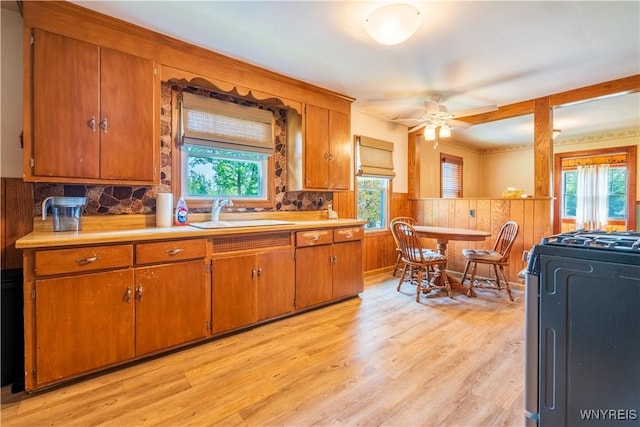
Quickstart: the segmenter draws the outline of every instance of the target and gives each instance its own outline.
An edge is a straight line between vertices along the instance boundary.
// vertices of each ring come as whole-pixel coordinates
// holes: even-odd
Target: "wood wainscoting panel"
[[[510,199],[499,199],[423,199],[415,200],[414,214],[420,224],[445,227],[466,228],[491,232],[491,237],[479,242],[449,241],[447,251],[449,270],[462,273],[466,262],[462,254],[463,248],[484,249],[491,249],[503,224],[511,220],[519,224],[519,232],[510,255],[510,265],[504,270],[510,282],[522,284],[523,280],[518,277],[518,273],[527,265],[522,252],[530,250],[532,246],[540,242],[541,238],[551,234],[551,200],[546,198]],[[493,271],[486,265],[479,265],[477,274],[482,277],[494,277]],[[424,239],[425,246],[436,249],[435,239]],[[469,215],[472,209],[474,216]]]
[[[33,184],[24,182],[21,178],[2,178],[1,183],[1,257],[1,266],[2,270],[9,269],[21,269],[23,264],[22,259],[22,251],[16,249],[15,244],[16,240],[31,232],[33,228],[34,205],[33,188]]]

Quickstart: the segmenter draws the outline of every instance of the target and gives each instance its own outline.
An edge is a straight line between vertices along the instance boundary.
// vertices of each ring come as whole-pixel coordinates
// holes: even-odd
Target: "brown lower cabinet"
[[[132,293],[134,272],[132,268],[113,271],[37,280],[35,284],[35,366],[30,379],[27,375],[27,385],[40,386],[129,360],[135,356],[134,333],[135,305],[132,298],[128,298],[127,293]]]
[[[209,263],[205,238],[193,240],[41,250],[26,255],[26,260],[33,259],[34,272],[25,272],[25,289],[31,289],[27,296],[32,303],[25,312],[25,348],[26,373],[25,387],[28,391],[44,387],[68,379],[204,338],[209,335],[211,307]],[[31,284],[28,279],[35,274],[35,279]]]
[[[291,314],[298,310],[354,296],[363,290],[362,252],[363,227],[343,227],[293,232],[286,231],[175,240],[35,249],[26,250],[24,254],[25,337],[25,390],[33,391],[110,367],[227,332]]]
[[[296,234],[296,309],[302,309],[360,293],[364,289],[363,272],[362,249],[363,227],[351,227],[350,228],[328,229],[301,231]]]
[[[213,285],[213,332],[218,333],[240,328],[268,319],[284,315],[294,310],[295,283],[293,250],[290,241],[290,233],[286,232],[246,237],[230,249],[224,249],[231,238],[214,239],[214,248],[221,247],[222,252],[214,253],[212,281]]]

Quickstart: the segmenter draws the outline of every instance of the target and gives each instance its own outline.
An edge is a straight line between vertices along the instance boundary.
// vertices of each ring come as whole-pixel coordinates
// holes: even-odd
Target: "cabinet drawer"
[[[88,271],[131,266],[133,261],[133,246],[129,244],[127,245],[103,246],[37,251],[35,254],[35,272],[36,276],[41,276],[68,273],[83,272]]]
[[[141,243],[136,245],[136,264],[164,263],[165,262],[202,258],[206,257],[206,239],[194,239],[192,240],[166,241],[147,243]]]
[[[332,243],[333,239],[333,235],[332,230],[311,230],[309,231],[302,231],[296,232],[296,246],[300,247],[309,246],[319,245],[324,244],[328,244]]]
[[[334,229],[333,233],[333,238],[334,242],[339,242],[359,240],[363,239],[364,231],[362,227],[351,227],[347,228]]]

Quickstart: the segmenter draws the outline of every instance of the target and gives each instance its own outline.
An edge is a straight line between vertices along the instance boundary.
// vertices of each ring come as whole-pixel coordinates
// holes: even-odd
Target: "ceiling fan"
[[[408,129],[409,133],[425,128],[425,139],[430,140],[435,140],[437,145],[437,140],[441,137],[445,138],[451,136],[451,128],[467,128],[471,126],[469,123],[456,119],[469,116],[498,110],[498,105],[492,105],[466,110],[460,111],[453,113],[449,112],[446,106],[440,103],[441,99],[440,95],[434,95],[428,100],[424,100],[425,111],[419,118],[411,119],[396,119],[395,122],[419,122],[419,124]]]

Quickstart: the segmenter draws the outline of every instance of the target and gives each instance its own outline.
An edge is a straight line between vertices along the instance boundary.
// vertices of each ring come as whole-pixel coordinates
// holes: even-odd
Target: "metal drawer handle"
[[[348,231],[347,233],[346,231],[346,238],[350,238],[354,237],[354,233],[352,231]]]
[[[107,133],[108,126],[108,122],[106,116],[99,124],[99,126],[103,133]]]
[[[87,122],[88,127],[90,128],[92,132],[95,132],[96,130],[96,120],[95,116],[92,116]]]
[[[310,237],[309,240],[310,243],[314,243],[318,241],[319,241],[320,238],[319,235],[314,235]]]
[[[174,249],[166,250],[166,253],[171,256],[173,256],[181,253],[182,251],[183,253],[183,249],[179,248]]]
[[[84,265],[92,263],[100,259],[100,257],[96,256],[92,256],[94,257],[90,257],[76,260],[77,264],[82,265]]]

